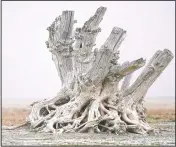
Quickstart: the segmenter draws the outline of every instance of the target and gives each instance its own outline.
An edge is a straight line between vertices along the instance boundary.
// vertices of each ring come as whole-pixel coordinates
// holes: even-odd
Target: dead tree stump
[[[73,35],[73,27],[75,22],[74,17],[74,11],[63,11],[61,16],[57,17],[53,23],[47,29],[49,32],[49,38],[46,43],[49,50],[52,54],[52,58],[55,64],[62,83],[62,87],[59,93],[54,98],[41,101],[33,104],[32,110],[27,119],[27,121],[32,129],[36,131],[49,132],[108,132],[118,134],[124,132],[131,132],[145,134],[152,130],[146,121],[146,110],[143,106],[143,100],[149,88],[167,66],[173,58],[173,54],[167,49],[157,51],[153,56],[135,82],[130,85],[130,81],[133,72],[144,66],[146,62],[143,58],[138,59],[131,62],[126,62],[121,64],[118,62],[119,56],[119,47],[126,35],[126,31],[115,26],[104,44],[98,49],[94,48],[97,36],[100,31],[99,25],[102,20],[106,10],[106,7],[100,7],[92,17],[87,21],[85,23],[82,28],[77,28]],[[124,81],[120,88],[119,83],[122,79]]]

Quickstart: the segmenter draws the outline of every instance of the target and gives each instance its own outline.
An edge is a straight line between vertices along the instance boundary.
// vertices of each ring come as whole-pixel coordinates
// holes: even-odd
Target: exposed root
[[[100,97],[97,99],[93,99],[85,94],[81,94],[74,100],[68,102],[61,105],[54,105],[55,107],[51,106],[51,103],[42,107],[41,108],[38,114],[38,117],[35,121],[34,117],[31,122],[31,129],[35,131],[46,132],[58,133],[69,132],[89,132],[96,133],[105,132],[119,134],[129,132],[137,133],[141,134],[145,134],[152,131],[149,125],[140,119],[140,115],[136,111],[129,109],[131,108],[127,108],[121,113],[121,108],[112,104],[114,103],[109,104],[107,100],[112,97],[106,96]],[[36,116],[32,114],[33,110],[30,116]],[[44,103],[43,101],[39,103]],[[44,112],[47,111],[48,113]],[[36,110],[38,109],[33,109]]]
[[[2,129],[5,130],[13,130],[17,129],[21,127],[27,126],[29,124],[26,122],[17,126],[2,126]]]
[[[137,116],[138,113],[131,109],[127,108],[122,112],[119,110],[122,110],[112,103],[110,105],[106,100],[112,97],[106,96],[100,97],[97,99],[91,99],[90,100],[91,96],[86,96],[86,94],[81,94],[74,100],[68,102],[61,105],[54,105],[54,108],[51,104],[43,106],[40,110],[38,114],[38,119],[33,119],[35,118],[31,119],[36,121],[31,122],[31,129],[36,131],[45,132],[59,133],[68,132],[94,132],[98,133],[101,132],[105,132],[119,134],[129,132],[137,133],[141,134],[145,134],[148,132],[152,132],[150,126]],[[30,117],[31,116],[36,116],[31,113]],[[43,101],[39,103],[44,103]],[[47,111],[48,113],[44,112]]]

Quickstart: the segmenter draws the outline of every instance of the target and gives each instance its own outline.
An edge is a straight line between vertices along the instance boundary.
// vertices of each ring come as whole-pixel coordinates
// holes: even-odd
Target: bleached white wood
[[[52,54],[52,58],[55,64],[57,71],[62,83],[62,87],[59,93],[53,98],[40,101],[32,104],[32,110],[30,114],[27,118],[27,123],[29,123],[31,128],[37,131],[48,132],[90,132],[110,132],[118,134],[122,132],[132,131],[133,132],[142,134],[147,133],[152,130],[145,120],[145,109],[143,106],[143,100],[149,88],[171,61],[173,58],[173,54],[167,49],[157,51],[146,66],[134,83],[130,84],[130,80],[133,73],[134,72],[145,65],[146,61],[142,58],[129,62],[119,63],[119,48],[126,35],[126,31],[118,27],[114,27],[104,44],[98,49],[94,48],[97,36],[100,31],[99,25],[102,20],[106,10],[105,6],[97,9],[94,15],[85,22],[82,28],[77,28],[75,34],[73,34],[73,27],[75,22],[74,17],[74,11],[63,11],[62,15],[56,18],[55,20],[48,29],[49,33],[49,38],[46,44]],[[121,87],[119,87],[119,83],[123,78],[124,80]]]

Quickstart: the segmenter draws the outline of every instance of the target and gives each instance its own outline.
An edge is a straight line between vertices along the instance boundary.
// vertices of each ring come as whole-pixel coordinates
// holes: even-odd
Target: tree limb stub
[[[173,58],[173,55],[169,50],[165,49],[162,51],[157,51],[149,62],[149,63],[146,67],[133,84],[129,87],[124,94],[124,96],[126,96],[130,94],[134,93],[134,91],[141,87],[142,88],[143,86],[143,90],[139,90],[140,92],[144,91],[144,94],[148,89],[158,77],[167,66]],[[136,99],[136,96],[135,97]]]
[[[74,11],[63,11],[62,15],[56,18],[54,22],[52,23],[50,27],[46,28],[49,32],[49,38],[47,42],[46,41],[47,46],[52,54],[52,58],[55,63],[58,73],[61,79],[62,84],[66,83],[68,79],[68,75],[72,72],[73,69],[72,64],[72,60],[71,55],[72,49],[73,51],[72,45],[74,42],[72,34],[73,30],[73,26],[75,22],[74,19]]]
[[[84,76],[95,84],[93,85],[96,85],[100,83],[107,75],[109,71],[110,65],[111,65],[110,62],[112,60],[114,52],[115,54],[119,46],[119,41],[123,41],[119,38],[127,31],[123,31],[122,29],[115,27],[114,27],[111,33],[108,38],[105,42],[101,47],[98,53],[97,54],[95,62],[94,62],[92,67],[89,72]]]

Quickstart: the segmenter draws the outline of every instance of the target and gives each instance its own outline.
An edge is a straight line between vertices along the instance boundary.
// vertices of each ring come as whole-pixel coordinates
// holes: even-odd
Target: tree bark
[[[52,99],[47,99],[37,102],[32,105],[32,110],[26,121],[30,124],[32,130],[46,132],[57,132],[61,133],[66,132],[104,132],[120,134],[126,132],[131,132],[143,134],[147,133],[153,130],[146,121],[146,110],[143,106],[143,100],[149,88],[167,66],[173,58],[173,54],[167,49],[157,51],[146,66],[134,83],[130,84],[130,80],[134,72],[144,66],[147,61],[142,58],[138,59],[131,62],[127,61],[122,64],[118,63],[119,55],[119,48],[126,35],[126,31],[115,26],[104,44],[98,49],[93,48],[95,44],[97,35],[102,30],[98,27],[102,20],[106,10],[106,7],[100,7],[90,19],[86,21],[82,28],[77,28],[75,34],[73,34],[73,28],[75,21],[73,11],[63,11],[62,15],[57,18],[48,29],[49,33],[49,38],[46,44],[52,54],[52,58],[56,66],[57,71],[62,83],[62,87],[59,93]],[[122,79],[123,81],[122,85],[120,88],[119,83]]]

